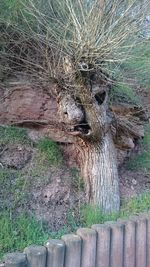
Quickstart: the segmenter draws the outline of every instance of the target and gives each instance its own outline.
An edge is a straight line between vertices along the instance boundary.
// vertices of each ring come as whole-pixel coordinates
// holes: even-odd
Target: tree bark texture
[[[81,175],[86,179],[85,181],[87,197],[88,201],[93,205],[98,206],[104,212],[109,212],[107,213],[119,211],[120,204],[119,187],[119,182],[117,166],[116,157],[116,153],[112,138],[110,133],[107,133],[104,137],[102,141],[96,144],[87,144],[82,150]]]
[[[100,208],[104,212],[110,213],[119,211],[120,203],[119,185],[116,155],[115,147],[114,146],[110,129],[110,119],[107,113],[108,109],[107,100],[108,102],[107,88],[100,86],[95,94],[94,90],[90,90],[88,86],[85,85],[75,91],[76,95],[69,98],[63,95],[61,95],[59,104],[61,121],[65,123],[70,123],[72,130],[72,134],[76,136],[76,142],[77,146],[81,152],[81,174],[85,181],[86,193],[88,202]]]

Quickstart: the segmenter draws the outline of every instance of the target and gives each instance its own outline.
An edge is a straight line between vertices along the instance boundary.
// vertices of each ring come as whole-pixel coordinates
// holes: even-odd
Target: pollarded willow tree
[[[89,202],[100,207],[105,212],[109,212],[118,211],[120,206],[119,186],[115,147],[114,144],[114,134],[121,129],[124,136],[134,132],[132,124],[128,121],[118,121],[110,108],[109,97],[109,93],[112,84],[116,82],[113,78],[115,70],[120,64],[126,60],[131,53],[131,48],[141,41],[139,35],[143,21],[147,3],[141,1],[139,6],[136,1],[105,0],[65,0],[61,1],[57,0],[29,0],[22,4],[21,8],[18,12],[18,21],[6,23],[1,22],[1,31],[6,48],[1,50],[1,60],[6,61],[11,71],[15,72],[22,71],[27,73],[38,80],[40,84],[47,84],[52,81],[55,85],[51,93],[57,101],[59,121],[57,125],[56,130],[62,129],[66,134],[71,135],[76,148],[80,150],[81,156],[81,174],[85,181],[87,198]]]

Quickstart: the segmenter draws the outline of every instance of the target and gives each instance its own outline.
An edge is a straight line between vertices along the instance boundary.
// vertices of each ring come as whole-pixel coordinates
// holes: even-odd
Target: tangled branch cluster
[[[17,14],[17,21],[13,22],[1,19],[0,27],[0,31],[2,43],[0,47],[0,54],[1,60],[9,61],[8,65],[11,70],[24,70],[43,81],[47,81],[52,78],[58,81],[64,81],[70,78],[68,75],[74,77],[77,73],[91,72],[99,70],[103,79],[108,78],[107,74],[111,75],[113,65],[114,67],[120,64],[130,56],[130,52],[133,46],[140,42],[139,36],[142,24],[148,9],[149,1],[142,0],[140,3],[136,0],[132,1],[114,0],[75,0],[27,0],[21,4]]]

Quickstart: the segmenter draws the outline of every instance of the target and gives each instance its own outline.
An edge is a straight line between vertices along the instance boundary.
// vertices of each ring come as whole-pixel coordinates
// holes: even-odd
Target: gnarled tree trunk
[[[117,166],[116,153],[112,138],[110,127],[111,118],[108,114],[108,88],[99,83],[99,84],[92,80],[93,84],[91,90],[88,84],[82,84],[80,88],[75,88],[74,96],[67,92],[67,96],[61,93],[60,97],[59,108],[61,123],[69,125],[71,130],[70,134],[76,136],[75,141],[77,147],[81,152],[81,174],[85,181],[87,200],[92,204],[99,207],[104,212],[115,212],[119,211],[120,203],[119,186]]]
[[[115,148],[112,140],[111,133],[108,132],[104,137],[102,141],[98,143],[90,144],[92,143],[87,143],[82,149],[82,154],[81,173],[85,180],[87,197],[88,201],[93,205],[100,207],[104,212],[114,212],[118,211],[120,206],[119,187],[118,174],[116,156]]]

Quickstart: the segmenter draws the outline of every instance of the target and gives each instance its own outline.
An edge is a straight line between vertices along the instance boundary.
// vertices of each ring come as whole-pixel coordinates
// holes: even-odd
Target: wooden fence
[[[59,240],[49,239],[44,246],[39,246],[33,245],[26,248],[23,253],[18,252],[5,255],[4,260],[4,266],[7,267],[150,267],[150,213],[132,217],[128,220],[119,220],[116,222],[108,222],[104,224],[100,224],[94,225],[90,228],[82,228],[78,229],[76,234],[69,234],[65,235]]]

